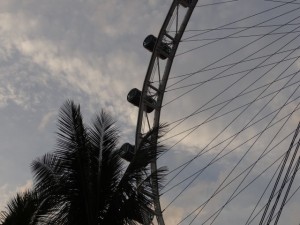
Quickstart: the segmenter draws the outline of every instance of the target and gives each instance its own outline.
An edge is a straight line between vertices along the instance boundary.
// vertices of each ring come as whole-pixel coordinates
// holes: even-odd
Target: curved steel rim
[[[143,119],[147,117],[147,113],[144,110],[146,106],[145,100],[150,89],[156,91],[157,101],[154,112],[154,118],[152,122],[152,128],[158,127],[160,122],[160,115],[164,94],[168,79],[175,55],[183,34],[193,12],[198,0],[189,0],[189,5],[187,8],[185,15],[181,21],[175,21],[180,24],[177,31],[171,35],[167,33],[167,28],[170,24],[173,16],[178,11],[178,7],[182,7],[180,3],[183,0],[173,0],[173,1],[159,33],[151,58],[144,81],[143,86],[140,102],[136,129],[135,150],[137,149],[143,136],[142,131],[142,127]],[[163,41],[164,37],[172,40],[172,48],[164,69],[162,77],[159,84],[159,88],[154,88],[151,84],[150,80],[152,75],[156,60],[159,60],[159,47]],[[152,192],[157,196],[154,200],[154,206],[155,214],[157,221],[159,225],[165,225],[159,198],[159,190],[157,182],[153,181],[152,184]],[[156,160],[151,163],[151,172],[155,172],[157,169],[157,164]],[[158,130],[152,136],[154,143],[157,144]],[[152,221],[145,221],[145,224],[150,224]]]

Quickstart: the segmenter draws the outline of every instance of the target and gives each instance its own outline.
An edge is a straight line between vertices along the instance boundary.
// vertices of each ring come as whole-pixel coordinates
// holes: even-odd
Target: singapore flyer
[[[158,34],[149,34],[142,44],[152,54],[142,87],[134,87],[127,96],[127,100],[139,109],[137,122],[135,146],[138,146],[141,140],[148,132],[161,124],[167,124],[166,132],[159,139],[158,134],[151,135],[157,145],[163,145],[167,149],[151,165],[151,172],[163,166],[168,166],[169,169],[162,188],[153,180],[151,190],[161,196],[154,201],[154,212],[149,224],[270,224],[284,223],[298,224],[295,208],[299,199],[297,192],[300,186],[297,174],[299,162],[298,142],[299,103],[299,7],[300,1],[263,1],[261,9],[252,10],[251,3],[243,1],[221,1],[173,0]],[[230,16],[225,12],[236,12]]]
[[[54,225],[247,225],[300,225],[300,134],[300,0],[58,0],[0,0],[0,201],[0,225],[28,225],[41,224]]]

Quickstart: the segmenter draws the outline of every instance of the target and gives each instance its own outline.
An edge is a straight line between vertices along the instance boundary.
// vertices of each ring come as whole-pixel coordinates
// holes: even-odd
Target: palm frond
[[[57,146],[54,152],[32,162],[32,168],[34,175],[34,185],[44,201],[42,205],[49,211],[43,211],[44,215],[39,214],[39,222],[43,225],[51,225],[56,223],[62,225],[79,225],[83,224],[92,225],[100,224],[109,225],[137,224],[152,214],[153,199],[157,197],[151,188],[153,182],[160,184],[167,169],[161,168],[153,172],[149,172],[149,164],[154,160],[164,151],[164,147],[156,144],[156,138],[162,136],[166,126],[161,126],[150,131],[143,139],[131,163],[124,170],[124,162],[117,149],[119,136],[119,132],[115,125],[115,121],[107,114],[102,112],[97,115],[90,126],[84,125],[79,106],[68,100],[60,110],[58,121]]]
[[[61,210],[54,216],[58,219],[65,221],[67,221],[63,218],[67,216],[61,212],[67,211],[75,216],[84,218],[88,220],[92,217],[90,214],[93,204],[91,203],[93,199],[92,192],[90,186],[92,178],[90,171],[90,145],[89,138],[87,134],[86,128],[83,122],[79,106],[75,105],[72,101],[67,101],[60,110],[58,122],[58,133],[57,146],[54,153],[45,155],[42,159],[35,160],[32,165],[35,179],[35,187],[43,193],[43,197],[49,199],[53,204],[52,211]],[[60,209],[68,207],[68,209],[62,210]]]
[[[109,115],[102,111],[99,115],[96,116],[89,131],[89,136],[91,141],[92,151],[93,156],[91,161],[92,171],[94,175],[95,182],[94,183],[95,197],[97,201],[95,206],[99,212],[101,212],[99,216],[103,215],[107,209],[113,195],[118,184],[123,171],[123,165],[122,160],[116,150],[116,147],[118,143],[119,136],[119,132],[115,125],[115,122]]]
[[[109,209],[107,214],[113,214],[118,215],[126,221],[133,220],[140,222],[151,214],[153,214],[152,206],[154,198],[158,197],[152,189],[152,182],[155,182],[160,185],[165,174],[166,168],[161,168],[154,172],[150,173],[150,175],[145,175],[149,173],[149,164],[159,156],[164,151],[164,147],[156,144],[156,136],[154,139],[153,135],[158,135],[159,138],[165,131],[166,126],[162,126],[155,128],[145,135],[138,149],[137,150],[133,159],[128,166],[120,181]]]
[[[35,217],[37,213],[40,201],[40,200],[36,192],[32,190],[28,190],[22,193],[17,193],[8,203],[6,207],[6,211],[2,212],[0,216],[1,225],[11,225],[20,224],[33,225],[37,224],[36,221]]]
[[[47,188],[52,188],[56,189],[58,186],[60,182],[60,163],[61,165],[60,159],[56,156],[52,154],[46,154],[41,158],[39,158],[33,161],[31,165],[32,170],[34,174],[35,188],[40,192],[44,192],[49,189]]]
[[[157,159],[157,157],[165,151],[165,149],[163,145],[159,145],[156,141],[157,141],[156,137],[152,136],[157,134],[157,138],[159,139],[166,131],[167,127],[166,125],[161,125],[158,127],[154,128],[147,133],[141,141],[141,142],[137,149],[133,159],[132,161],[127,168],[121,181],[126,179],[129,180],[143,180],[144,173],[148,171],[147,167],[150,163]]]
[[[155,171],[151,173],[143,180],[137,185],[137,191],[146,195],[152,198],[153,199],[156,197],[158,197],[153,194],[152,187],[152,183],[154,183],[158,184],[158,188],[161,189],[162,187],[162,183],[163,183],[166,176],[167,171],[168,171],[167,167],[164,166],[159,168]]]

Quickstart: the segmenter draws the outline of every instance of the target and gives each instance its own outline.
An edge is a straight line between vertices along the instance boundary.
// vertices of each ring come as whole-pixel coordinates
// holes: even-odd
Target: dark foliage
[[[12,198],[7,205],[6,210],[6,211],[1,212],[0,217],[0,224],[3,225],[19,225],[24,224],[29,225],[33,225],[37,224],[37,212],[41,212],[40,206],[41,204],[40,199],[35,191],[27,191],[23,193],[17,193],[15,197]]]
[[[166,168],[161,168],[157,171],[149,173],[149,165],[162,151],[162,147],[155,144],[152,136],[156,131],[150,131],[145,137],[137,151],[133,160],[126,168],[117,148],[119,135],[114,122],[109,115],[103,112],[96,116],[91,126],[84,125],[79,106],[75,105],[72,101],[67,101],[61,109],[58,122],[58,137],[56,150],[36,160],[31,164],[34,175],[34,186],[43,202],[43,214],[38,215],[40,225],[52,223],[64,225],[100,225],[136,224],[149,216],[152,212],[154,195],[151,188],[151,182],[156,181],[160,183]]]

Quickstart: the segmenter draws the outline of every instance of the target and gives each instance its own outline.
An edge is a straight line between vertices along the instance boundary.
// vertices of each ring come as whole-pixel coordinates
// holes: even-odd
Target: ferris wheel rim
[[[172,39],[172,48],[167,60],[166,66],[163,72],[162,82],[159,86],[159,88],[157,91],[157,99],[156,106],[154,110],[154,115],[153,124],[152,128],[158,128],[160,121],[160,113],[162,106],[163,98],[171,68],[172,68],[173,61],[176,55],[176,52],[180,42],[183,34],[193,12],[198,0],[173,0],[163,24],[158,35],[149,64],[144,81],[140,99],[139,108],[136,131],[135,146],[135,152],[138,147],[142,138],[141,131],[143,118],[145,113],[147,117],[145,99],[147,99],[147,95],[149,87],[151,74],[152,74],[155,62],[159,57],[159,47],[161,43],[162,45],[163,38],[167,36],[168,38]],[[171,20],[174,13],[178,7],[182,7],[187,8],[186,13],[182,21],[178,30],[175,34],[174,38],[167,34],[166,30]],[[160,203],[158,185],[157,180],[152,183],[152,192],[154,192],[156,197],[154,199],[154,206],[155,216],[159,225],[165,225],[163,214]],[[157,171],[157,162],[155,159],[150,165],[151,173]],[[158,131],[159,130],[155,129],[153,136],[155,144],[157,145]],[[146,223],[151,223],[151,221],[146,221]]]
[[[168,61],[169,69],[171,69],[171,66],[174,71],[174,68],[177,68],[177,58],[175,59],[174,66],[172,66],[173,60],[175,56],[175,53],[177,49],[178,45],[175,47],[171,43],[172,51],[169,52],[172,53],[168,57],[165,57],[165,55],[160,55],[161,52],[158,51],[159,47],[161,47],[160,44],[165,44],[162,42],[165,41],[165,43],[168,43],[169,40],[164,37],[170,38],[168,37],[166,32],[164,32],[165,30],[160,30],[163,31],[164,33],[157,38],[152,35],[154,37],[156,43],[155,49],[153,50],[150,49],[150,51],[153,51],[152,57],[149,64],[148,70],[144,81],[143,91],[138,90],[139,94],[138,102],[135,101],[134,103],[128,100],[129,102],[136,106],[139,107],[139,117],[138,117],[138,123],[141,124],[137,125],[137,132],[136,132],[136,144],[135,144],[135,152],[140,147],[139,140],[141,140],[142,137],[146,137],[148,132],[146,132],[149,127],[149,131],[151,131],[150,128],[158,128],[160,119],[165,119],[168,121],[171,119],[172,120],[174,118],[172,117],[173,115],[165,115],[166,112],[169,113],[170,111],[168,109],[174,109],[174,105],[176,107],[180,106],[177,103],[181,104],[180,101],[177,101],[177,103],[173,103],[172,106],[168,106],[167,111],[165,107],[160,105],[162,102],[164,91],[161,90],[166,90],[164,104],[166,100],[168,100],[168,96],[170,98],[170,95],[173,102],[173,93],[167,93],[168,89],[162,89],[156,86],[161,81],[160,79],[157,81],[157,71],[159,66],[158,62],[162,62],[163,66],[166,65],[166,61]],[[146,215],[147,222],[144,221],[143,224],[154,224],[153,220],[154,216],[156,217],[156,220],[158,218],[158,225],[164,225],[166,223],[164,222],[164,216],[166,220],[168,218],[169,219],[168,214],[170,211],[166,212],[166,210],[170,204],[172,204],[172,208],[175,207],[185,205],[180,203],[177,205],[173,203],[181,195],[183,191],[185,191],[191,184],[194,181],[194,178],[190,180],[187,185],[185,185],[182,191],[180,190],[179,194],[175,196],[174,198],[170,195],[174,193],[169,193],[166,196],[164,192],[162,192],[162,189],[158,190],[158,185],[160,182],[153,184],[154,187],[152,192],[152,194],[157,193],[157,196],[160,196],[154,200],[154,210],[151,212],[151,217],[149,215]],[[249,92],[244,92],[248,90],[252,90],[251,88],[249,89],[255,82],[265,76],[270,71],[276,66],[285,61],[284,60],[287,56],[273,64],[272,67],[266,71],[262,71],[261,74],[257,75],[257,78],[255,77],[251,81],[250,85],[247,83],[246,87],[242,87],[241,90],[238,92],[239,94],[235,95],[235,97],[233,98],[230,97],[229,95],[227,100],[227,96],[224,101],[223,100],[219,103],[222,104],[226,102],[224,106],[220,107],[220,110],[225,107],[231,102],[231,99],[235,99],[236,97],[240,97],[240,94]],[[197,70],[197,74],[200,71],[201,72],[202,70],[208,68],[210,66],[218,63],[219,61],[223,60],[223,58],[229,56],[239,50],[244,48],[260,39],[260,38],[265,37],[267,34],[260,35],[261,36],[254,40],[250,39],[251,42],[247,41],[246,44],[237,45],[238,50],[234,49],[233,53],[231,50],[228,55],[227,52],[224,52],[225,56],[221,55],[216,60],[213,60],[212,64],[210,61],[208,65],[204,65],[202,69]],[[222,134],[223,129],[227,129],[232,123],[236,121],[236,118],[239,118],[239,116],[244,112],[244,110],[238,113],[237,117],[229,121],[227,126],[227,120],[224,125],[225,128],[222,129],[221,132],[217,133],[216,137],[213,137],[206,146],[200,149],[195,157],[193,156],[192,159],[187,160],[187,163],[191,162],[198,157],[198,154],[201,154],[201,152],[207,149],[207,146],[209,146],[215,139],[218,138],[220,134]],[[231,82],[229,85],[224,85],[225,88],[223,88],[216,95],[215,94],[210,98],[207,101],[205,100],[205,104],[204,103],[197,108],[195,112],[198,112],[198,110],[203,108],[206,110],[205,106],[237,82],[242,79],[244,76],[239,76]],[[255,55],[258,52],[262,51],[264,48],[266,48],[266,45],[260,47],[251,54],[248,54],[243,58],[239,58],[235,61],[233,59],[234,63],[229,64],[221,64],[222,66],[230,65],[237,65],[238,63],[242,63],[247,59],[251,58],[251,56]],[[262,53],[262,57],[266,57],[263,59],[268,60],[271,56],[276,55],[281,49],[284,49],[285,46],[289,44],[298,37],[293,37],[293,40],[287,39],[289,41],[286,43],[284,41],[285,45],[281,46],[278,50],[276,47],[275,50],[277,50],[274,53],[273,48],[271,52],[272,54],[269,54],[269,51],[266,51],[268,54],[266,55],[265,51]],[[193,129],[194,127],[189,128],[179,132],[174,132],[176,134],[172,136],[169,135],[170,132],[167,130],[166,133],[169,133],[165,135],[169,135],[168,137],[172,138],[183,133],[188,132],[187,135],[182,135],[184,137],[179,139],[178,141],[175,139],[175,144],[170,147],[173,148],[175,145],[177,145],[179,142],[182,141],[185,137],[191,133],[189,131],[191,129],[191,132],[195,131]],[[275,19],[296,10],[294,8],[290,10],[284,11],[284,13],[271,18],[267,17],[267,20],[265,19],[262,22],[258,20],[259,23],[255,24],[253,27],[259,27],[257,25],[262,24]],[[284,125],[288,121],[288,118],[291,117],[293,112],[297,109],[297,106],[292,113],[288,114],[287,120],[284,123],[280,129],[274,131],[276,134],[272,136],[272,141],[270,136],[270,144],[267,145],[267,147],[263,150],[266,151],[273,142],[278,133],[281,132],[281,130]],[[277,7],[268,8],[267,10],[261,11],[258,13],[253,14],[251,16],[247,16],[242,18],[242,19],[235,20],[235,22],[231,22],[229,24],[232,24],[253,17],[253,16],[260,14],[276,9]],[[271,122],[267,124],[267,126],[263,129],[262,132],[256,133],[260,135],[258,136],[257,140],[259,139],[262,133],[265,132],[269,128],[270,123],[273,126],[273,120],[275,121],[277,125],[277,113],[271,118]],[[202,209],[198,212],[197,215],[190,217],[192,213],[199,209],[195,207],[195,210],[191,211],[184,219],[180,220],[179,224],[186,220],[186,218],[192,218],[190,224],[195,220],[199,213],[201,213]],[[155,161],[151,165],[151,172],[156,172],[158,170],[158,166],[165,165],[166,162],[160,163]],[[276,23],[274,25],[270,24],[277,28],[274,28],[275,31],[286,24],[288,24],[290,21],[293,21],[300,17],[293,17],[293,19],[285,23]],[[263,64],[264,62],[259,61],[259,64],[255,63],[255,65],[248,70],[245,76],[250,73],[249,71],[252,71],[258,68],[260,68],[259,65],[265,65]],[[181,162],[179,166],[176,166],[176,168],[171,171],[177,170],[179,168],[184,165],[184,168],[179,171],[176,175],[170,179],[170,182],[174,180],[173,178],[177,177],[178,174],[181,173],[183,169],[185,169],[185,162],[182,164]],[[154,111],[155,108],[155,117],[156,118],[155,122],[156,126],[150,126],[149,119],[152,120],[154,115],[153,114],[148,114],[150,110],[151,112]],[[250,118],[245,121],[245,127],[247,127],[248,124],[251,123],[252,126],[252,121],[256,121],[256,117],[258,114]],[[268,46],[276,42],[288,34],[292,33],[289,31],[283,34],[282,37],[277,38],[274,40],[272,38],[270,44],[267,45]],[[290,99],[293,96],[293,94],[298,88],[300,85],[294,91],[292,94],[287,96],[286,102],[283,105],[280,105],[279,111],[280,112],[281,110]],[[220,213],[218,211],[222,211],[227,202],[217,211],[208,218],[209,219],[217,213],[218,213],[213,220],[213,223]],[[219,74],[227,74],[225,73],[228,69],[223,69],[221,71],[216,72],[211,75],[214,75],[212,78],[217,77]],[[257,99],[261,99],[259,98],[261,95],[259,92],[257,97],[254,96],[256,98],[248,103],[246,108],[248,108],[253,102],[255,103]],[[213,114],[210,115],[207,119],[205,119],[203,123],[206,123],[207,120],[209,120],[212,117],[215,119],[213,116],[220,111],[218,110],[213,111]],[[261,107],[261,109],[258,111],[261,112],[261,110],[264,110],[265,107],[268,105],[270,101],[272,101],[277,95],[272,96],[272,98],[264,105],[264,107]],[[150,81],[147,76],[153,75],[149,71],[149,68],[152,69],[154,68],[154,74],[150,83]],[[238,128],[239,131],[234,135],[234,140],[244,128],[242,128],[244,125]],[[277,76],[276,79],[272,80],[272,82],[266,83],[265,87],[269,87],[273,82],[277,82]],[[173,27],[168,27],[167,31],[171,34],[171,32],[174,32],[174,22]],[[188,111],[188,116],[184,115],[182,118],[179,118],[185,120],[185,119],[190,117],[190,115],[193,115],[194,112],[190,114]],[[170,78],[168,78],[168,74],[167,75],[166,81],[170,79],[171,87],[173,85],[173,82],[171,82],[172,77],[175,78],[170,74]],[[228,144],[226,144],[224,148],[220,148],[220,153],[222,153],[225,148],[231,144],[231,141]],[[189,77],[191,74],[196,74],[196,73],[183,73],[184,77]],[[182,0],[173,1],[172,7],[174,3],[179,5]],[[244,26],[243,29],[247,30],[248,28],[252,28],[252,26]],[[291,50],[291,52],[288,53],[289,55],[292,54],[298,47]],[[151,103],[151,101],[154,100],[154,103],[156,103],[157,100],[159,100],[158,103],[161,103],[156,105]],[[218,191],[220,186],[226,181],[227,177],[222,182],[216,191]],[[189,51],[192,51],[203,46],[201,44],[200,47],[197,46],[197,48],[193,48]],[[232,35],[237,33],[240,33],[237,30],[236,33],[233,32],[230,35],[228,35],[229,38]],[[160,90],[163,94],[159,96],[158,94],[155,95],[157,91],[159,93]],[[250,150],[256,141],[251,145],[245,154]],[[166,203],[169,200],[169,197],[171,196],[172,199],[169,204]],[[285,70],[283,72],[279,73],[278,78],[284,73]],[[291,80],[289,80],[284,84],[283,88],[285,88],[287,83]],[[198,127],[202,125],[202,123],[197,124],[195,127]],[[167,59],[166,61],[161,61],[159,60],[160,57],[161,59]],[[191,82],[187,82],[187,87],[190,86]],[[268,88],[264,88],[262,93],[264,93]],[[182,61],[180,59],[178,65],[181,65]],[[292,63],[286,68],[286,70],[292,65]],[[175,95],[175,100],[178,99],[178,96]],[[158,144],[160,145],[162,143],[160,139]],[[177,180],[175,185],[180,184]],[[160,117],[160,110],[162,109],[161,117]],[[278,122],[282,121],[280,116]],[[160,155],[158,155],[157,160],[160,159]],[[239,163],[240,161],[234,166],[234,169]],[[231,197],[227,200],[229,202],[231,201]],[[221,27],[227,26],[228,24],[220,26]],[[131,149],[133,150],[134,146],[131,145]],[[240,183],[238,187],[243,183],[244,180]],[[162,205],[163,210],[161,210],[160,204]],[[239,72],[243,70],[239,70],[239,66],[237,70]],[[147,99],[151,100],[149,105],[149,101],[147,102]],[[246,179],[248,175],[248,172],[244,179]],[[217,30],[217,29],[208,29],[208,30]],[[166,185],[161,188],[163,188],[170,183],[169,182]],[[149,48],[145,47],[145,43],[144,46],[145,48],[149,50]],[[273,30],[267,31],[271,33]],[[199,175],[195,176],[195,180]],[[236,190],[234,190],[233,194],[235,194]],[[181,41],[184,42],[184,37]],[[175,119],[178,119],[175,114]],[[157,143],[157,138],[158,136],[155,137]],[[208,202],[211,199],[211,197],[208,199]],[[155,68],[157,61],[157,67]],[[181,71],[180,67],[178,71]],[[234,111],[228,111],[230,113]],[[179,182],[181,182],[181,179],[179,179]],[[161,197],[161,203],[159,197]],[[181,55],[181,54],[178,54],[176,56]],[[251,140],[251,139],[248,139],[246,141]],[[166,174],[168,177],[169,173]],[[300,25],[296,23],[295,25]],[[175,80],[175,85],[177,81]],[[230,114],[230,116],[235,114]],[[221,118],[223,114],[220,115]],[[167,151],[171,149],[166,149]],[[251,218],[252,213],[249,218]],[[205,224],[207,220],[204,221]],[[186,52],[183,52],[184,55]],[[231,173],[228,174],[228,177]],[[256,203],[259,204],[259,201]],[[183,62],[187,62],[183,60]],[[248,98],[246,102],[248,102]],[[225,115],[227,114],[227,110]],[[216,117],[216,119],[220,117]],[[155,123],[151,123],[151,125]],[[257,159],[257,161],[261,158]],[[285,5],[283,4],[280,6]],[[229,76],[231,73],[228,74]],[[156,76],[154,79],[153,77]],[[210,147],[208,150],[211,149]],[[207,151],[203,152],[206,153]],[[162,154],[167,153],[165,152]],[[213,198],[214,194],[212,195]],[[290,17],[287,17],[289,19]],[[188,32],[188,30],[185,31]],[[227,36],[224,36],[226,38]],[[175,40],[175,38],[172,38]],[[215,69],[214,66],[213,69]],[[167,73],[164,73],[164,75]],[[184,94],[187,94],[184,92]],[[141,97],[141,95],[144,95]],[[157,108],[154,107],[157,106]],[[143,127],[140,126],[143,125]],[[148,135],[148,137],[151,137]],[[221,141],[224,141],[220,139]],[[218,144],[223,142],[220,142]],[[160,152],[159,149],[158,152]],[[157,191],[155,191],[155,188]],[[199,34],[200,35],[203,33]],[[160,70],[165,71],[165,70]],[[180,82],[181,80],[178,81]],[[292,77],[294,76],[296,73]],[[232,146],[234,146],[234,144]]]

